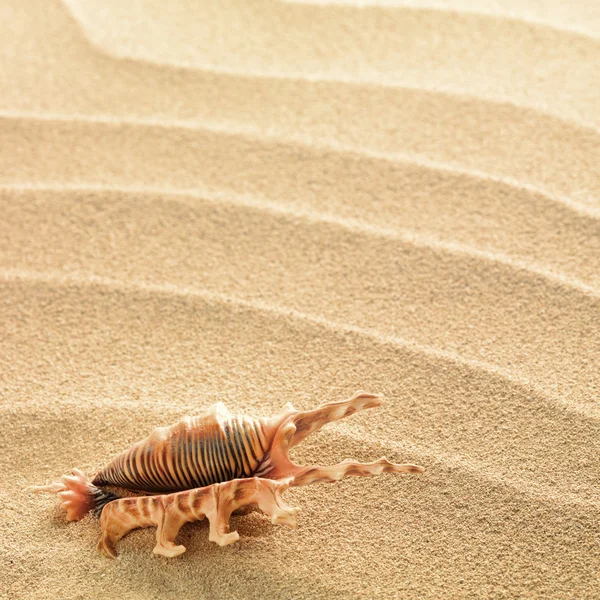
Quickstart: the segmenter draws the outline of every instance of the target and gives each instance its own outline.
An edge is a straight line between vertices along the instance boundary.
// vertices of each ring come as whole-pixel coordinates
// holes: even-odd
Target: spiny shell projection
[[[157,543],[153,553],[171,557],[184,553],[186,548],[173,542],[183,523],[208,518],[210,525],[209,539],[223,546],[239,539],[237,532],[229,532],[229,517],[233,511],[248,505],[254,505],[271,517],[272,523],[296,527],[296,515],[300,510],[286,506],[280,495],[289,487],[320,482],[335,482],[346,476],[368,476],[386,472],[423,473],[423,467],[409,464],[393,464],[383,457],[372,463],[360,463],[349,459],[332,466],[303,466],[292,463],[288,451],[328,422],[338,420],[364,409],[383,405],[379,396],[358,392],[346,401],[326,403],[310,411],[298,411],[288,402],[278,414],[267,419],[231,414],[222,403],[215,404],[204,415],[185,418],[175,425],[156,429],[149,436],[118,456],[91,481],[78,469],[49,485],[30,487],[30,491],[57,493],[67,513],[67,520],[80,520],[90,511],[100,514],[101,538],[97,548],[107,556],[116,557],[115,543],[134,528],[157,526]],[[157,495],[121,498],[104,486],[116,486],[137,492]]]
[[[273,524],[281,524],[295,529],[297,525],[296,515],[301,509],[290,507],[283,502],[281,495],[293,482],[292,477],[277,481],[254,477],[234,480],[205,487],[167,495],[120,499],[107,504],[101,515],[101,538],[97,548],[104,554],[111,557],[116,557],[115,543],[131,530],[140,527],[156,526],[156,545],[153,552],[168,557],[174,557],[186,551],[185,547],[174,543],[178,532],[185,523],[209,518],[209,540],[223,546],[233,543],[239,539],[238,532],[229,532],[228,522],[232,512],[248,504],[255,504],[270,517]]]

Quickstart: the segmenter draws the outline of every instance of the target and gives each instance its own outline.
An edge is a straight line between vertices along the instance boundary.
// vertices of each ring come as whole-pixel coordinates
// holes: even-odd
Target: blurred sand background
[[[600,4],[594,0],[493,0],[477,4],[464,0],[309,3],[260,0],[185,1],[0,0],[0,599],[288,598],[600,598]],[[330,464],[348,457],[369,461],[381,457],[424,465],[424,476],[383,476],[294,489],[285,498],[303,508],[298,531],[272,526],[260,512],[231,519],[242,540],[223,549],[209,542],[206,522],[186,525],[179,538],[189,551],[173,560],[152,556],[154,529],[135,531],[119,544],[120,558],[111,562],[97,553],[98,520],[66,523],[54,497],[26,495],[25,486],[50,482],[76,466],[90,475],[151,430],[223,400],[232,411],[268,416],[288,401],[303,409],[347,397],[358,389],[384,394],[388,405],[328,426],[295,451],[297,461]]]

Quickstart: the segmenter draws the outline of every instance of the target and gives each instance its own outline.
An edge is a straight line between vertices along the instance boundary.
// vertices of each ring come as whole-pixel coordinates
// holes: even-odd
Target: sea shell
[[[327,403],[308,411],[298,411],[288,402],[278,414],[267,419],[231,414],[222,403],[215,404],[204,415],[185,418],[173,426],[159,428],[114,459],[90,481],[79,469],[50,485],[30,487],[30,491],[57,493],[67,513],[67,520],[79,520],[91,510],[101,515],[101,538],[99,549],[107,556],[116,556],[115,543],[131,529],[157,525],[157,545],[153,552],[169,557],[181,554],[186,548],[174,544],[175,536],[185,522],[207,518],[210,522],[210,540],[224,545],[238,540],[237,533],[229,533],[229,516],[234,509],[256,503],[273,521],[295,527],[297,510],[283,504],[281,494],[287,487],[323,482],[335,482],[346,476],[368,476],[386,472],[422,473],[424,468],[415,465],[390,463],[385,457],[371,463],[361,463],[348,459],[332,466],[298,465],[289,458],[289,450],[328,422],[341,419],[363,409],[381,406],[384,402],[376,395],[358,392],[348,400]],[[116,486],[138,492],[157,495],[134,498],[120,498],[102,486]]]

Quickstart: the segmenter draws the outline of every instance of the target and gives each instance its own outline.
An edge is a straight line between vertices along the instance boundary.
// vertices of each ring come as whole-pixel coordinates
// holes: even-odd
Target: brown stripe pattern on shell
[[[156,428],[149,436],[118,456],[105,468],[99,472],[93,481],[93,485],[112,485],[134,490],[155,493],[162,493],[204,487],[212,484],[250,476],[256,472],[268,447],[268,442],[262,430],[260,421],[247,416],[231,414],[221,402],[212,407],[209,413],[195,417],[187,417],[171,427]]]

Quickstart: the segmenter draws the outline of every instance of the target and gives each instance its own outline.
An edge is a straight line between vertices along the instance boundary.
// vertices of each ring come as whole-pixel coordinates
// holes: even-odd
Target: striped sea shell
[[[196,488],[254,475],[264,458],[270,442],[264,431],[265,420],[242,415],[234,415],[221,403],[217,403],[205,414],[194,417],[186,417],[171,427],[161,427],[156,429],[147,437],[119,455],[97,474],[92,483],[97,486],[114,485],[132,490],[155,493],[163,493]]]

